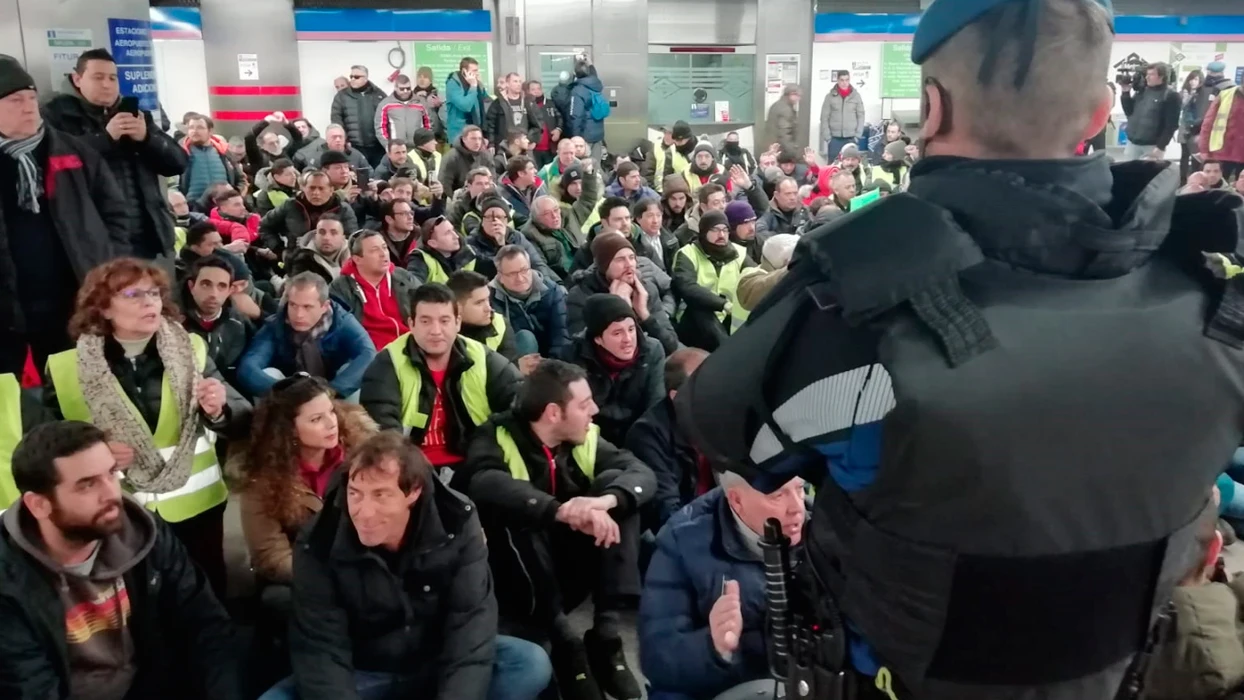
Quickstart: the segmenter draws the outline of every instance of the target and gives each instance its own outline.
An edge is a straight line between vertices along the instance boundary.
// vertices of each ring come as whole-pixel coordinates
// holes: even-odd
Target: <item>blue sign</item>
[[[109,18],[107,22],[110,50],[117,65],[119,87],[122,95],[136,97],[142,110],[155,112],[158,108],[157,85],[154,52],[151,36],[150,22],[145,20]]]
[[[1238,67],[1235,76],[1235,81],[1236,85],[1244,85],[1244,67]]]
[[[709,104],[692,104],[690,116],[692,120],[705,120],[709,118]]]

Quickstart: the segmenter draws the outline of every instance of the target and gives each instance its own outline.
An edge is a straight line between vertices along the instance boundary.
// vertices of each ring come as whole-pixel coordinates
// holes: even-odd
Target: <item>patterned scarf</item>
[[[17,162],[19,171],[18,192],[18,202],[21,207],[32,213],[40,213],[39,198],[43,193],[40,174],[40,169],[33,156],[33,152],[40,146],[45,134],[42,124],[38,131],[33,135],[24,139],[11,139],[0,135],[0,151]]]
[[[195,354],[188,334],[181,326],[164,320],[155,336],[157,351],[164,366],[165,379],[171,388],[180,420],[178,444],[167,461],[160,455],[148,426],[135,414],[111,371],[104,353],[104,337],[95,335],[82,335],[77,342],[79,375],[84,398],[89,406],[95,425],[109,434],[110,439],[124,443],[135,451],[134,461],[126,472],[126,478],[137,491],[162,494],[184,486],[191,474],[200,422],[194,388],[201,377],[195,363]]]

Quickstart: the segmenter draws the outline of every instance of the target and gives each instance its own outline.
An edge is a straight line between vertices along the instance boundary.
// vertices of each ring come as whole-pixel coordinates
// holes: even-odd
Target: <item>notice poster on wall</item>
[[[110,49],[116,63],[120,94],[137,98],[141,110],[156,111],[158,107],[157,85],[153,49],[150,32],[150,22],[145,20],[109,18],[107,22]]]
[[[1173,42],[1170,48],[1170,64],[1176,71],[1176,84],[1181,85],[1189,74],[1195,70],[1205,71],[1206,66],[1212,62],[1225,60],[1227,48],[1227,43]]]
[[[873,78],[872,69],[872,63],[868,61],[852,61],[850,71],[852,84],[858,89],[862,90],[872,83]]]
[[[57,90],[67,75],[74,71],[78,56],[83,52],[91,49],[93,44],[92,31],[88,29],[48,29],[46,34],[52,83]]]
[[[730,116],[729,101],[714,101],[714,121],[719,123],[730,122]]]
[[[788,84],[795,85],[799,84],[799,72],[800,58],[798,54],[766,54],[766,93],[772,95],[780,95],[784,86]]]
[[[442,90],[449,75],[458,71],[461,58],[470,57],[478,61],[481,83],[490,94],[495,90],[488,55],[488,41],[439,41],[437,42],[414,42],[412,46],[413,61],[408,71],[412,77],[418,67],[428,66],[434,75],[433,84]]]
[[[257,54],[237,54],[237,60],[239,80],[250,81],[259,81],[259,64]]]
[[[881,74],[881,98],[919,98],[921,94],[921,68],[911,62],[911,43],[884,43],[882,47]]]

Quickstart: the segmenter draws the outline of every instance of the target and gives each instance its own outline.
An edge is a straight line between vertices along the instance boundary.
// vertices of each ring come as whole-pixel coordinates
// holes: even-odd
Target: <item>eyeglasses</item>
[[[719,225],[711,228],[709,232],[718,233],[728,233],[729,231],[728,226],[723,226]]]
[[[144,300],[158,301],[162,299],[162,291],[156,287],[149,289],[129,289],[123,290],[116,295],[126,301],[138,303]]]
[[[367,78],[367,76],[363,75],[352,75],[351,74],[350,79],[355,80],[362,80]]]
[[[519,279],[525,276],[531,272],[531,267],[527,267],[521,269],[505,273],[501,273],[501,276],[507,279]]]
[[[413,217],[414,213],[410,210],[404,211],[398,210],[394,210],[392,215],[395,216],[408,217]]]
[[[483,216],[483,220],[500,222],[504,222],[508,220],[508,215],[504,214],[488,214]]]

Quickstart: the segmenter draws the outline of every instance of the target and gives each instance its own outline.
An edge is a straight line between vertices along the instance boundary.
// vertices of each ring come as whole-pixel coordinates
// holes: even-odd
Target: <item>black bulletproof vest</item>
[[[706,456],[759,482],[777,483],[825,459],[807,448],[773,415],[805,417],[821,409],[829,395],[781,387],[825,350],[825,332],[852,334],[878,358],[863,382],[890,381],[894,401],[882,424],[881,467],[873,484],[848,496],[831,478],[823,480],[805,542],[816,576],[845,616],[914,697],[933,700],[1017,699],[1094,700],[1113,698],[1134,655],[1144,646],[1152,621],[1200,554],[1194,535],[1213,515],[1208,492],[1244,434],[1243,293],[1228,291],[1206,271],[1199,252],[1235,249],[1239,198],[1183,203],[1162,252],[1124,274],[1106,278],[1072,279],[1034,273],[988,259],[945,210],[902,194],[838,221],[804,243],[805,258],[738,338],[720,350],[738,380],[725,387],[708,378],[692,385],[697,410],[740,394],[756,396],[746,416],[714,415],[715,429],[749,441],[765,423],[785,446],[782,458],[763,465],[718,453]],[[1190,231],[1177,228],[1198,205],[1206,213]]]

